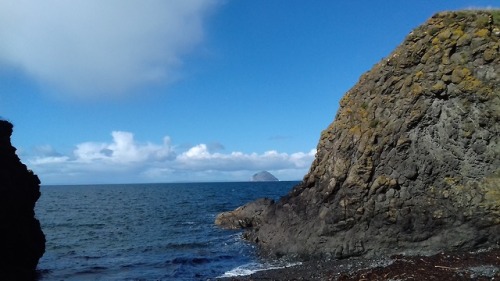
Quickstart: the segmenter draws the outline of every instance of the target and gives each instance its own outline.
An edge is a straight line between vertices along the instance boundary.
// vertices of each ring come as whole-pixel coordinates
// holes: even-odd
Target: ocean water
[[[124,185],[41,186],[42,195],[37,203],[35,211],[47,239],[46,250],[38,265],[39,280],[213,280],[221,276],[230,276],[247,273],[281,265],[259,261],[253,245],[242,240],[241,231],[223,230],[214,225],[215,216],[220,212],[230,210],[258,198],[265,197],[276,199],[286,194],[297,182],[233,182],[225,183],[128,184]]]

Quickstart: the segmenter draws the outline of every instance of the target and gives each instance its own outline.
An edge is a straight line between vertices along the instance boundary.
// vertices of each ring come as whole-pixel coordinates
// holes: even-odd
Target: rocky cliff
[[[437,14],[410,33],[399,47],[360,78],[359,82],[342,97],[334,122],[321,134],[316,157],[303,181],[277,203],[267,204],[263,210],[256,208],[241,208],[225,215],[237,216],[237,222],[246,219],[247,230],[245,237],[257,243],[264,254],[280,256],[343,258],[353,256],[369,257],[392,254],[429,254],[444,250],[467,250],[497,246],[500,242],[500,65],[500,11],[462,11]]]
[[[41,229],[40,223],[35,217],[34,210],[35,204],[40,195],[39,186],[40,182],[37,176],[22,163],[15,153],[16,149],[11,144],[10,138],[12,133],[13,128],[12,124],[6,121],[0,120],[0,279],[5,280],[32,280],[35,276],[35,271],[38,261],[45,251],[45,237]]]

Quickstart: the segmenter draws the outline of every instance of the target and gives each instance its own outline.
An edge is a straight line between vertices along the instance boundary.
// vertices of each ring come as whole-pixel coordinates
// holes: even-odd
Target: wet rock
[[[243,276],[224,278],[219,280],[250,280],[254,281],[263,280],[316,280],[321,281],[325,280],[352,281],[366,280],[375,281],[400,280],[437,280],[444,281],[497,280],[500,276],[500,249],[479,252],[461,252],[441,253],[430,256],[415,256],[411,257],[398,255],[389,257],[370,259],[361,259],[357,258],[341,260],[313,261],[306,261],[299,264],[293,264],[285,268],[261,271],[255,273],[249,276]]]

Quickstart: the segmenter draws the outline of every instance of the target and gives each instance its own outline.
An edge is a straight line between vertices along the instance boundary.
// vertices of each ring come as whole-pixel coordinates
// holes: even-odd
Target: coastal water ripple
[[[235,208],[247,202],[261,197],[280,198],[298,182],[234,182],[232,183],[192,183],[113,185],[49,186],[41,186],[42,195],[36,206],[36,213],[47,239],[47,249],[38,266],[39,280],[205,280],[215,278],[242,266],[258,262],[252,245],[240,240],[240,232],[218,229],[213,223],[217,213]]]

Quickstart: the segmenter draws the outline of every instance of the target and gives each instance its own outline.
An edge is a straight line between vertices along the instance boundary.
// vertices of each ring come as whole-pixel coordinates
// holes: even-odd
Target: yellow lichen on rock
[[[488,29],[482,28],[484,29],[481,29],[475,32],[475,35],[481,37],[486,37],[490,35],[490,31]]]
[[[489,177],[485,178],[480,185],[484,191],[485,196],[484,197],[485,201],[484,206],[495,211],[498,216],[500,216],[500,169],[499,169]]]

